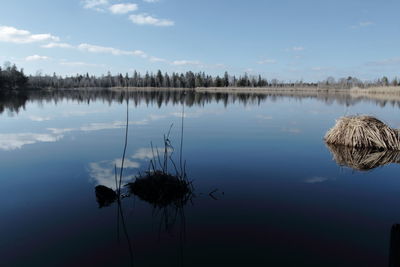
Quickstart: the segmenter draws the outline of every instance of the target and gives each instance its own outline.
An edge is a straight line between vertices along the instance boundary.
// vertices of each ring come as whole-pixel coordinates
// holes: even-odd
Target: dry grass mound
[[[338,120],[333,128],[330,129],[325,136],[326,143],[331,144],[359,148],[366,148],[386,150],[400,150],[400,134],[399,130],[393,129],[391,128],[381,121],[371,116],[353,116],[343,117]]]
[[[391,150],[384,150],[382,151],[374,149],[366,149],[342,146],[338,146],[330,144],[327,144],[328,147],[333,156],[333,157],[337,164],[341,166],[345,166],[359,171],[367,171],[385,165],[393,163],[400,163],[400,152]]]

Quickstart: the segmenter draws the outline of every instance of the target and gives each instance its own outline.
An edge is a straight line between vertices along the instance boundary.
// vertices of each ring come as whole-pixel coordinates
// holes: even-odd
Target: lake
[[[379,118],[393,127],[400,127],[399,103],[342,97],[314,97],[305,95],[241,94],[142,91],[129,93],[102,91],[62,91],[54,93],[37,93],[2,98],[0,106],[0,165],[1,171],[0,202],[0,257],[2,266],[389,266],[399,265],[400,231],[400,174],[399,156],[352,151],[327,147],[323,140],[326,131],[334,125],[336,119],[345,115],[368,114]],[[158,156],[163,157],[164,138],[170,130],[168,151],[179,170],[182,159],[191,188],[190,198],[178,203],[154,203],[130,193],[100,209],[95,188],[100,185],[115,189],[115,167],[120,175],[125,139],[127,109],[129,117],[126,153],[122,178],[123,186],[147,172],[151,163],[159,164]],[[174,172],[173,164],[169,161],[169,171]]]

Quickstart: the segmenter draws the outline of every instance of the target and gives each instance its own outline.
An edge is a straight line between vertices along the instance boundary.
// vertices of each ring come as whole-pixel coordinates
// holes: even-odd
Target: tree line
[[[0,66],[0,90],[10,90],[14,89],[23,88],[27,86],[28,84],[28,78],[24,73],[23,69],[18,70],[16,66],[17,65],[11,65],[10,63],[6,63],[5,62],[3,70]]]
[[[143,75],[135,70],[130,76],[127,72],[125,75],[119,74],[113,75],[109,72],[105,75],[99,77],[87,74],[83,75],[77,74],[76,76],[62,77],[53,74],[53,76],[43,76],[39,75],[33,76],[29,76],[29,84],[36,88],[88,88],[137,87],[172,88],[225,87],[248,87],[252,88],[259,87],[286,87],[291,87],[295,88],[304,87],[325,88],[348,89],[354,87],[365,88],[375,86],[399,86],[400,82],[396,78],[391,81],[386,77],[383,77],[372,82],[366,82],[351,76],[345,78],[335,79],[329,76],[326,80],[317,82],[305,82],[301,81],[291,82],[280,81],[276,79],[267,80],[260,75],[256,76],[245,74],[241,76],[230,75],[226,72],[221,76],[214,76],[208,75],[203,72],[195,73],[191,71],[184,73],[163,73],[159,70],[155,74],[147,72]]]
[[[196,73],[189,71],[182,73],[163,73],[159,70],[155,73],[151,73],[147,72],[143,75],[136,71],[130,74],[121,74],[113,75],[109,72],[105,75],[99,76],[89,75],[89,74],[63,77],[55,74],[51,75],[41,75],[41,74],[26,76],[21,68],[19,71],[16,66],[7,62],[2,70],[0,67],[0,89],[6,90],[26,88],[35,89],[52,88],[56,89],[63,88],[102,88],[125,87],[143,87],[166,88],[227,87],[290,87],[296,88],[301,87],[327,88],[346,89],[354,87],[364,88],[374,86],[399,86],[400,84],[396,77],[391,82],[386,76],[373,82],[366,82],[354,77],[349,77],[337,79],[330,77],[323,81],[317,82],[286,82],[275,79],[268,80],[260,76],[254,76],[246,74],[238,77],[234,75],[229,75],[227,71],[221,76],[214,76],[208,75],[203,72]]]

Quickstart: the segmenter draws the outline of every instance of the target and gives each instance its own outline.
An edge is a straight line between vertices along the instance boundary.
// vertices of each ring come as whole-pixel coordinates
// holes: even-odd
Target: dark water
[[[134,181],[137,174],[145,172],[154,156],[150,145],[163,148],[163,137],[172,125],[170,137],[174,149],[173,160],[179,164],[183,104],[184,108],[183,147],[182,156],[186,163],[186,172],[194,190],[191,199],[180,206],[157,206],[132,195],[101,209],[96,201],[95,186],[102,185],[115,189],[114,166],[120,167],[125,137],[126,98],[120,93],[84,93],[72,92],[3,98],[0,107],[0,167],[1,171],[0,200],[0,265],[5,266],[390,266],[399,264],[400,229],[395,225],[400,222],[400,168],[398,155],[376,155],[371,152],[329,150],[322,138],[338,117],[348,114],[368,114],[376,116],[394,127],[400,127],[399,104],[341,98],[206,94],[202,95],[175,93],[132,93],[129,98],[129,123],[128,142],[123,174],[123,184]]]

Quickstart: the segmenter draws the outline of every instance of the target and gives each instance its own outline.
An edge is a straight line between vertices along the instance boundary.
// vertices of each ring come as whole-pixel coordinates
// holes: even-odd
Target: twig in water
[[[213,194],[219,190],[217,189],[214,190],[209,193],[209,196],[215,200],[218,200]]]

